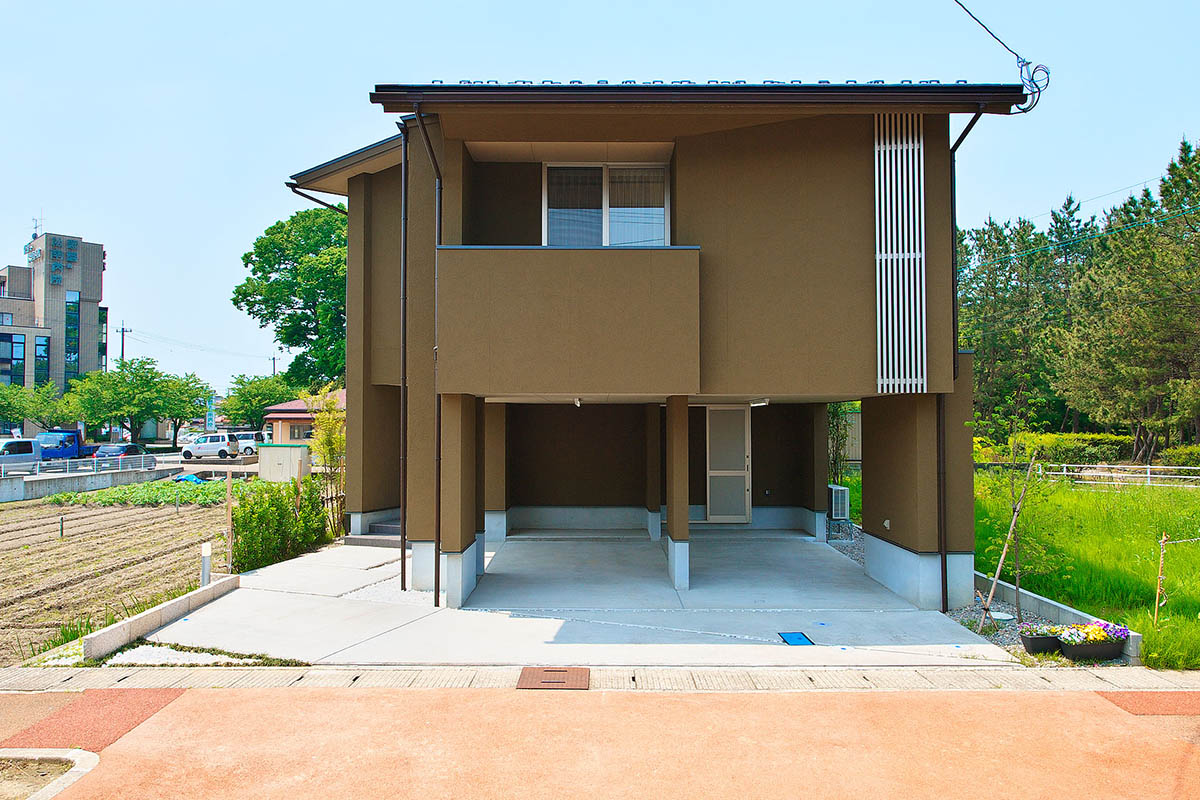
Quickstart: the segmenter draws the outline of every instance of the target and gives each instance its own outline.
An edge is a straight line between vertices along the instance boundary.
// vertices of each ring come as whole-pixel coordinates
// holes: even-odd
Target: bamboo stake
[[[983,612],[977,629],[977,633],[981,632],[985,621],[990,612],[990,605],[994,598],[995,591],[1000,578],[1001,571],[1014,533],[1016,524],[1025,498],[1034,464],[1032,456],[1030,462],[1020,496],[1014,508],[1010,525],[998,562],[988,596],[983,608]]]
[[[232,524],[232,470],[227,468],[226,481],[226,517],[228,538],[227,543],[228,553],[227,551],[228,574],[233,575],[233,556],[234,534]]]
[[[298,457],[297,462],[296,489],[297,489],[296,500],[296,508],[297,514],[299,513],[301,504],[303,470],[303,459]]]
[[[1160,559],[1156,590],[1156,595],[1153,616],[1153,622],[1155,629],[1157,629],[1160,603],[1164,581],[1165,547],[1169,537],[1168,533],[1164,531],[1160,540]]]

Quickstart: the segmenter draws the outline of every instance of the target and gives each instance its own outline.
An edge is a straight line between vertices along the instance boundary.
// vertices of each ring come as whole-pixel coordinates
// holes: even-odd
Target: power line
[[[960,0],[953,0],[956,4],[1006,50],[1016,58],[1022,85],[1029,97],[1025,105],[1017,108],[1020,113],[1027,113],[1035,107],[1040,99],[1040,95],[1049,86],[1050,74],[1048,68],[1041,64],[1034,66],[1031,61],[1025,59],[999,37],[984,23]]]
[[[1023,60],[1021,56],[1001,39],[966,6],[959,0],[953,0],[958,5],[981,27],[996,41],[1010,53],[1019,60]]]
[[[1080,243],[1099,239],[1128,230],[1161,223],[1200,210],[1200,205],[1194,205],[1172,214],[1148,220],[1143,220],[1093,234],[1025,250],[974,265],[970,268],[976,269],[1020,258],[1024,256],[1057,249]]]
[[[259,360],[268,360],[272,357],[251,354],[207,346],[173,339],[169,337],[163,337],[143,331],[141,336],[130,336],[130,338],[143,344],[165,346],[169,349],[178,348],[221,355]]]
[[[1165,177],[1160,175],[1123,187],[1089,198],[1077,201],[1081,207],[1085,204],[1140,186],[1144,187],[1153,181],[1161,181]],[[1030,220],[1037,219],[1051,215],[1057,212],[1057,208],[1029,217]]]

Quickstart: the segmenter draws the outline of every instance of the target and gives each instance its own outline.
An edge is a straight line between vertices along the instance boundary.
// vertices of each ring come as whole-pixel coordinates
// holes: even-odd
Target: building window
[[[104,307],[98,307],[98,334],[99,338],[98,347],[98,369],[102,371],[106,370],[107,366],[107,353],[108,333],[107,329],[108,319],[108,308]]]
[[[34,381],[35,385],[40,385],[48,381],[50,377],[50,338],[47,336],[35,336],[34,363]]]
[[[660,247],[669,245],[669,195],[666,166],[660,165],[603,165],[546,165],[544,181],[543,245],[555,247]]]
[[[311,438],[312,432],[312,424],[290,424],[289,429],[289,438],[292,440],[302,440]]]
[[[13,326],[13,317],[12,313],[0,312],[0,325],[9,326]]]
[[[79,377],[80,297],[80,293],[76,291],[66,291],[64,351],[64,366],[63,385],[64,391],[68,389],[70,381]]]
[[[0,334],[0,383],[19,386],[25,386],[25,334]]]

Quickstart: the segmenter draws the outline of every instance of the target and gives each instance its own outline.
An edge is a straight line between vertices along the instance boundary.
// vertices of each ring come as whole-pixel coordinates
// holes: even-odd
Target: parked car
[[[259,444],[267,442],[264,435],[260,430],[255,432],[241,432],[234,434],[239,442],[241,453],[245,455],[252,455],[257,453]]]
[[[240,453],[239,441],[233,433],[218,433],[216,434],[207,434],[197,437],[196,441],[185,446],[182,450],[182,457],[186,460],[214,455],[220,458],[235,457]]]
[[[9,439],[0,441],[0,470],[5,474],[16,472],[31,472],[35,470],[37,462],[41,460],[41,445],[34,439]]]
[[[50,431],[37,434],[35,438],[41,447],[41,456],[42,460],[63,459],[78,459],[93,456],[99,445],[87,445],[81,433],[76,430],[55,429]]]
[[[136,469],[152,469],[156,467],[156,458],[152,455],[141,444],[115,443],[101,445],[94,455],[97,470]]]

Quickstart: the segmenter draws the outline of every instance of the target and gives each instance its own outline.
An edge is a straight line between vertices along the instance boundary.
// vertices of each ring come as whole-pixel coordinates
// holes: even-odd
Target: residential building
[[[50,381],[61,389],[86,372],[105,369],[107,358],[107,309],[100,305],[106,256],[103,245],[84,241],[80,237],[44,232],[25,245],[26,265],[0,267],[0,382],[28,386],[38,385]]]
[[[533,529],[642,529],[666,550],[664,580],[688,590],[708,531],[788,530],[823,540],[827,532],[827,402],[861,400],[862,509],[867,574],[919,607],[959,606],[972,601],[974,548],[971,452],[971,355],[958,353],[955,304],[952,115],[1010,114],[1027,99],[1019,85],[924,84],[466,84],[378,85],[370,99],[397,117],[402,133],[293,176],[295,188],[345,195],[349,218],[347,314],[347,502],[353,536],[391,528],[403,507],[413,551],[413,587],[430,588],[437,563],[449,606],[463,604],[483,571],[483,541]]]
[[[271,442],[275,444],[307,444],[311,438],[314,417],[305,400],[299,399],[270,406],[266,409],[265,420],[271,431]],[[337,403],[339,409],[346,410],[346,391],[342,389],[337,391]]]

